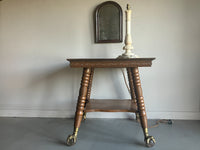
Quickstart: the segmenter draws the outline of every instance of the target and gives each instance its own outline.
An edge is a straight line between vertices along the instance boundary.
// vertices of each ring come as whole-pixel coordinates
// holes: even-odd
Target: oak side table
[[[68,136],[66,143],[69,146],[75,144],[77,140],[78,130],[80,126],[81,122],[83,118],[87,112],[132,112],[136,114],[136,119],[140,121],[143,130],[145,143],[147,147],[151,147],[155,145],[155,140],[153,136],[149,136],[148,131],[147,119],[146,114],[144,101],[143,96],[140,79],[138,67],[151,67],[152,61],[156,58],[132,58],[130,59],[67,59],[70,63],[70,67],[79,68],[83,68],[83,72],[82,77],[79,94],[77,104],[74,122],[74,129],[73,134]],[[90,99],[90,96],[92,84],[94,69],[96,68],[126,68],[128,77],[130,90],[131,94],[131,99],[127,100],[100,100]]]

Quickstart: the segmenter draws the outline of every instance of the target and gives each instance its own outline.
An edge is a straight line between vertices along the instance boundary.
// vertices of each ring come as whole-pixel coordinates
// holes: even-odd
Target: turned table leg
[[[79,128],[82,120],[85,106],[88,90],[89,82],[91,74],[91,68],[84,68],[83,71],[82,79],[81,83],[81,87],[80,88],[78,100],[76,110],[74,122],[74,130],[73,134],[68,136],[67,141],[68,142],[66,142],[68,146],[70,146],[76,143],[78,131]]]
[[[91,70],[89,82],[87,92],[86,102],[85,106],[86,106],[90,99],[91,92],[92,84],[93,76],[94,72],[94,68],[91,68]],[[86,120],[86,112],[84,112],[83,117],[84,120]]]
[[[135,92],[134,86],[133,75],[131,68],[125,68],[127,69],[127,73],[128,77],[130,90],[131,94],[131,98],[137,106],[137,102]],[[139,113],[137,112],[135,113],[137,122],[140,122]]]
[[[138,67],[134,67],[136,68],[132,68],[133,78],[135,90],[136,97],[137,101],[137,105],[139,113],[141,125],[143,130],[146,144],[148,147],[152,147],[155,143],[155,139],[151,136],[149,136],[148,131],[147,119],[146,114],[144,101],[141,85],[139,73]]]

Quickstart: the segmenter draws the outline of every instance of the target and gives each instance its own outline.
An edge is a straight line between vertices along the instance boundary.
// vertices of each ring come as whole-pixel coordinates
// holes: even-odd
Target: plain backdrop
[[[0,116],[21,117],[73,117],[77,100],[82,71],[81,69],[70,68],[66,58],[115,58],[123,52],[124,43],[94,44],[93,14],[95,7],[105,1],[101,0],[4,0],[0,2]],[[200,0],[116,0],[122,8],[124,13],[126,8],[126,4],[129,3],[132,10],[132,36],[134,49],[134,53],[142,57],[156,57],[151,68],[140,68],[142,86],[144,95],[148,118],[195,119],[200,119],[200,29]],[[96,69],[94,79],[91,98],[130,98],[129,94],[124,83],[122,74],[120,69]],[[87,117],[100,118],[125,118],[131,116],[124,113],[90,113]],[[125,23],[125,14],[123,14],[123,23]]]

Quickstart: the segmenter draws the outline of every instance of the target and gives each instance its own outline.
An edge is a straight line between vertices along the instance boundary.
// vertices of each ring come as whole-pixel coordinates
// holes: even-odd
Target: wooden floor
[[[133,120],[125,119],[88,119],[81,124],[80,132],[79,132],[77,144],[71,147],[67,147],[65,144],[65,140],[69,134],[71,134],[73,127],[73,119],[57,119],[23,118],[0,118],[0,149],[3,150],[135,150],[153,150],[187,150],[189,149],[194,150],[198,150],[200,146],[200,121],[177,121],[175,120],[173,125],[162,124],[158,127],[149,130],[150,134],[154,136],[157,142],[154,148],[145,148],[143,140],[143,133],[141,128],[139,124]],[[155,122],[155,120],[150,120],[148,124],[153,125]]]

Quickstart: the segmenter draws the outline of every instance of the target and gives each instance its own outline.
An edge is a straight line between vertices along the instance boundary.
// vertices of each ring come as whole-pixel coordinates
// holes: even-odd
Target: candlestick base
[[[134,54],[135,53],[130,52],[132,53],[124,53],[116,58],[118,59],[122,59],[135,58],[139,58],[139,56]]]

